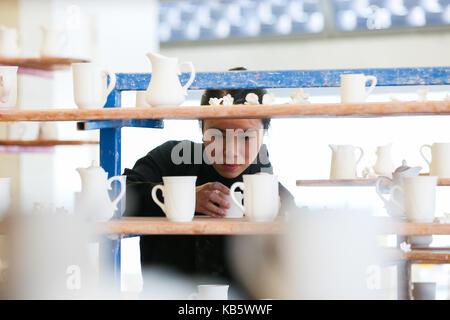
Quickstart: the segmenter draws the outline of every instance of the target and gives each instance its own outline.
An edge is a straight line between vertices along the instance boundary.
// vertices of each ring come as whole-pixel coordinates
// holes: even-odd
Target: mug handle
[[[161,184],[154,186],[151,193],[151,196],[154,202],[162,209],[165,214],[166,212],[166,208],[164,203],[160,202],[156,195],[157,190],[160,189],[163,193],[164,195],[164,186]]]
[[[230,194],[231,198],[236,205],[244,212],[245,212],[245,209],[241,202],[240,204],[235,197],[235,193],[234,195],[235,189],[239,187],[241,190],[245,192],[244,189],[244,183],[242,182],[237,182],[233,184],[230,189]]]
[[[390,177],[383,176],[381,176],[377,178],[376,185],[376,191],[378,195],[383,201],[385,203],[389,202],[389,200],[385,198],[384,197],[382,191],[381,193],[381,189],[380,185],[382,180],[385,179],[386,179],[392,182],[392,179],[388,178]]]
[[[114,73],[109,70],[105,70],[104,73],[109,76],[109,84],[107,88],[106,89],[104,96],[105,104],[109,95],[113,90],[115,88],[116,82],[116,77],[115,73]]]
[[[119,194],[112,202],[113,207],[114,205],[114,210],[117,210],[117,205],[120,200],[124,197],[126,188],[125,189],[125,185],[123,185],[123,181],[121,176],[115,176],[109,179],[108,180],[108,186],[110,189],[113,181],[118,181],[120,184],[121,189]]]
[[[1,97],[0,98],[0,102],[2,103],[6,103],[10,100],[11,86],[12,88],[11,81],[7,79],[9,78],[0,75],[0,87],[4,88],[3,89],[3,92]]]
[[[425,144],[426,145],[422,145],[420,149],[420,153],[423,159],[425,160],[429,167],[429,170],[431,170],[431,161],[428,160],[425,156],[423,152],[423,148],[429,148],[431,153],[432,146],[431,148],[431,145]]]
[[[364,152],[362,148],[360,147],[355,147],[360,150],[360,156],[356,162],[356,165],[358,165],[358,164],[361,160],[364,154]]]
[[[178,67],[180,68],[183,65],[188,65],[190,69],[190,77],[186,84],[182,87],[184,91],[184,94],[187,95],[187,91],[189,87],[190,87],[194,80],[196,75],[196,71],[195,71],[193,63],[188,61],[183,62],[179,63]]]
[[[370,94],[371,94],[375,87],[377,83],[377,78],[374,76],[365,76],[365,82],[366,82],[371,80],[372,82],[371,86],[367,89],[365,97],[366,97],[366,100]]]
[[[404,196],[404,190],[401,186],[397,185],[396,185],[391,188],[391,195],[393,195],[396,190],[400,191]],[[396,201],[394,197],[392,197],[391,202],[401,210],[403,211],[405,209],[402,206],[402,204]]]

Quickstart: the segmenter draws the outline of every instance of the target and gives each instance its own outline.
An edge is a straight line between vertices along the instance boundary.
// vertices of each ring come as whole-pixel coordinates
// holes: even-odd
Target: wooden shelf
[[[207,119],[230,118],[273,118],[296,117],[367,117],[413,115],[450,115],[450,101],[438,101],[414,102],[387,102],[344,104],[337,103],[317,104],[307,104],[295,105],[291,104],[275,105],[251,105],[171,107],[163,108],[159,107],[151,108],[105,108],[92,110],[72,109],[15,110],[0,110],[0,121],[78,121],[101,120],[148,119]]]
[[[405,252],[399,249],[395,248],[384,248],[383,252],[384,252],[386,259],[390,261],[398,261],[405,260],[410,261],[414,263],[424,263],[435,264],[450,263],[450,248],[435,250],[431,248],[428,250],[423,250],[413,249],[409,252]]]
[[[192,222],[173,222],[164,217],[125,217],[119,220],[114,220],[104,223],[99,224],[98,232],[102,233],[111,234],[136,235],[165,235],[169,234],[174,235],[203,235],[207,234],[212,235],[267,234],[275,234],[281,231],[281,222],[269,222],[265,223],[257,222],[250,222],[244,219],[235,219],[203,217],[195,217]]]
[[[71,58],[61,57],[40,57],[38,58],[0,58],[0,65],[18,66],[20,68],[24,69],[48,71],[52,71],[69,69],[72,63],[83,62],[88,62],[88,60]]]
[[[338,187],[336,186],[354,187],[375,186],[377,178],[366,178],[368,179],[361,178],[356,179],[341,179],[331,180],[327,179],[309,180],[297,180],[296,183],[297,186],[322,187]],[[438,186],[450,186],[450,178],[442,178],[438,179]],[[387,181],[384,179],[381,184],[383,186],[387,186]]]
[[[69,145],[88,145],[99,144],[99,141],[72,140],[31,140],[27,141],[21,140],[0,140],[0,146],[15,146],[38,147],[58,146]]]

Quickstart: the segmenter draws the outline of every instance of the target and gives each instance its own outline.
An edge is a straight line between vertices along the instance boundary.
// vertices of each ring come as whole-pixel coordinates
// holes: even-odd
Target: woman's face
[[[204,120],[203,129],[203,138],[206,152],[209,156],[213,166],[220,175],[227,178],[234,178],[238,176],[256,159],[263,141],[263,125],[261,119],[214,119],[212,120]]]

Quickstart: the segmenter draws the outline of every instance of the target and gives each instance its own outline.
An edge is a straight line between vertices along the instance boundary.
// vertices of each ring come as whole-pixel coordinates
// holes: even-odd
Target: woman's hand
[[[221,208],[229,208],[230,206],[228,202],[219,195],[220,192],[229,195],[231,191],[226,186],[218,182],[212,182],[196,187],[196,206],[195,211],[214,217],[222,217],[226,215],[226,211]]]

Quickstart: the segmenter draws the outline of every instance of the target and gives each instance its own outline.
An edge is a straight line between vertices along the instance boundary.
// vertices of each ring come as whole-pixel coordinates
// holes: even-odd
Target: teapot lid
[[[406,160],[402,160],[402,165],[399,167],[395,169],[394,173],[402,173],[407,171],[411,169],[417,170],[416,169],[420,171],[423,168],[419,167],[409,167],[406,162]]]
[[[84,169],[90,172],[97,171],[105,172],[105,170],[100,166],[99,166],[97,161],[93,160],[91,163],[91,166],[90,166],[87,168]]]

